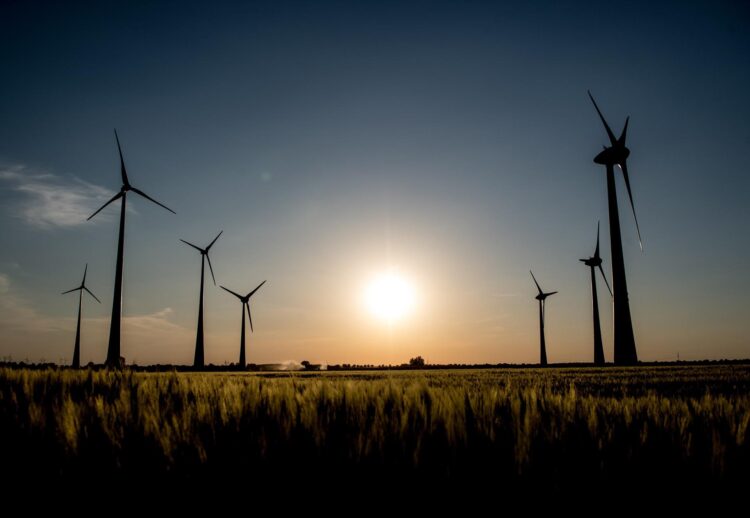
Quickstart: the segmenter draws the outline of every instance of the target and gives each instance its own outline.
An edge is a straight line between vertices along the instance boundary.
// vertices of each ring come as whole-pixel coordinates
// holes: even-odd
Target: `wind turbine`
[[[599,239],[599,223],[597,226],[597,237],[596,248],[593,256],[586,259],[580,259],[586,266],[590,267],[593,304],[594,343],[594,364],[599,365],[604,365],[605,363],[601,331],[595,270],[598,267],[611,296],[612,292],[606,278],[602,265],[602,260],[600,256]]]
[[[616,189],[614,174],[614,166],[618,165],[622,171],[636,225],[641,252],[643,250],[640,232],[634,206],[627,165],[627,161],[630,151],[625,145],[629,120],[628,115],[621,136],[617,139],[601,113],[593,97],[589,91],[589,96],[604,126],[610,141],[610,146],[605,148],[594,159],[595,164],[606,165],[612,266],[614,299],[614,363],[618,365],[632,365],[638,362],[628,297]]]
[[[242,303],[242,315],[241,338],[239,364],[240,368],[244,369],[246,365],[245,344],[245,309],[247,309],[247,315],[249,320],[251,331],[253,331],[253,327],[249,304],[249,298],[265,284],[266,280],[265,280],[245,296],[243,296],[223,286],[220,286],[221,288],[237,297]]]
[[[85,285],[87,270],[87,264],[86,264],[82,281],[80,286],[76,288],[64,292],[61,294],[66,294],[79,291],[79,295],[78,312],[76,334],[73,358],[72,367],[76,369],[80,368],[80,339],[81,321],[82,299],[82,293],[85,291],[94,298],[97,302],[102,303]]]
[[[131,191],[175,214],[175,212],[130,184],[127,174],[118,136],[115,129],[115,135],[117,143],[121,167],[121,173],[122,185],[119,192],[115,195],[86,220],[90,220],[107,206],[118,199],[122,199],[120,215],[118,245],[115,280],[110,330],[106,363],[107,367],[120,367],[120,339],[122,308],[122,279],[123,269],[124,235],[127,193]]]
[[[200,290],[199,308],[194,363],[194,368],[200,368],[204,367],[204,339],[203,316],[204,284],[204,272],[206,260],[207,260],[214,284],[216,284],[214,274],[209,255],[209,251],[214,244],[223,232],[221,230],[211,243],[204,249],[182,239],[179,240],[192,247],[201,253],[201,267]]]
[[[539,301],[540,334],[540,365],[545,366],[547,365],[546,345],[545,341],[544,322],[544,313],[545,299],[550,296],[559,292],[556,291],[544,293],[530,270],[531,275],[538,290],[538,294],[535,298]]]

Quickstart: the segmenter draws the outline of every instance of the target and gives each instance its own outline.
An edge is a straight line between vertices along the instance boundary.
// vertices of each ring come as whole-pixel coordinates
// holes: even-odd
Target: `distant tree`
[[[310,369],[310,365],[311,365],[309,361],[305,360],[304,359],[301,363],[301,364],[306,370]]]
[[[416,356],[418,357],[412,358],[409,361],[409,366],[413,368],[421,368],[425,366],[425,360],[420,356]]]

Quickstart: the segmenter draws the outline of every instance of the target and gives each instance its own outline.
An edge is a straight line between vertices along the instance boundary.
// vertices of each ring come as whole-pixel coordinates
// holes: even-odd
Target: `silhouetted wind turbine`
[[[252,295],[260,289],[260,287],[264,285],[266,281],[265,280],[245,296],[243,296],[223,286],[220,286],[221,288],[237,297],[242,303],[242,315],[241,338],[239,366],[244,369],[246,365],[245,344],[245,309],[247,309],[247,315],[249,320],[251,331],[253,331],[253,327],[249,304],[249,300]]]
[[[544,315],[545,299],[550,296],[559,292],[556,291],[544,293],[535,278],[532,271],[530,271],[531,275],[538,290],[538,294],[535,298],[539,301],[540,334],[540,365],[545,366],[547,365],[547,360],[544,325]]]
[[[616,138],[603,116],[590,91],[589,95],[604,126],[610,141],[610,147],[606,147],[594,158],[594,162],[606,166],[612,265],[614,301],[614,363],[620,365],[631,365],[637,363],[637,355],[629,304],[621,236],[614,171],[614,166],[618,165],[622,170],[635,220],[641,251],[643,250],[639,227],[635,213],[627,166],[627,159],[630,153],[625,144],[629,120],[627,116],[623,130],[619,138]]]
[[[597,365],[604,365],[605,363],[601,331],[595,270],[598,267],[611,296],[612,292],[606,278],[602,265],[602,260],[600,256],[599,239],[599,223],[597,226],[597,238],[594,256],[587,259],[580,259],[585,265],[590,267],[593,304],[594,343],[594,363]]]
[[[201,267],[200,290],[199,308],[194,363],[194,368],[200,368],[204,367],[204,339],[203,316],[204,282],[204,273],[205,263],[207,259],[214,284],[215,285],[215,278],[209,255],[209,251],[214,244],[223,232],[221,230],[211,243],[204,249],[182,239],[179,240],[192,247],[201,253]]]
[[[131,191],[175,214],[175,212],[130,184],[127,174],[117,132],[115,132],[121,166],[121,173],[122,185],[120,191],[94,213],[87,220],[91,219],[107,206],[118,199],[122,199],[120,215],[118,245],[115,280],[110,330],[106,365],[110,367],[120,367],[120,341],[122,302],[122,279],[123,269],[124,235],[127,192]]]
[[[97,302],[102,303],[85,285],[87,270],[87,264],[86,264],[82,281],[80,286],[76,288],[64,292],[61,294],[66,294],[79,291],[79,297],[78,310],[76,334],[73,358],[72,367],[76,369],[80,368],[80,339],[81,323],[82,301],[82,293],[85,291],[94,298]]]

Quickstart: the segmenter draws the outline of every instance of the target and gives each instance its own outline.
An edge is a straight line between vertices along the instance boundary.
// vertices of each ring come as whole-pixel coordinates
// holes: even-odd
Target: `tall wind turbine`
[[[266,281],[265,280],[245,296],[243,296],[223,286],[221,288],[237,297],[242,302],[242,315],[241,340],[239,362],[239,366],[244,369],[246,365],[245,344],[245,309],[247,309],[247,315],[249,320],[251,332],[253,331],[253,327],[249,304],[249,300],[252,295],[260,289]]]
[[[580,259],[586,266],[590,267],[593,304],[594,345],[594,364],[599,365],[604,365],[605,363],[601,331],[595,270],[598,267],[611,296],[612,292],[607,281],[602,265],[602,260],[600,256],[599,239],[599,223],[597,226],[597,238],[595,251],[593,256],[586,259]]]
[[[85,285],[87,270],[87,264],[86,264],[82,281],[80,286],[76,288],[64,292],[61,294],[67,294],[72,292],[79,291],[79,295],[78,312],[76,334],[73,358],[72,367],[76,369],[80,368],[80,341],[81,321],[82,299],[82,293],[85,291],[94,298],[97,302],[102,303]]]
[[[549,296],[558,293],[557,291],[546,293],[543,292],[532,272],[530,271],[531,275],[538,290],[538,294],[535,298],[539,301],[540,334],[540,365],[545,366],[547,365],[547,360],[544,325],[544,315],[545,299]]]
[[[634,206],[627,165],[627,161],[630,151],[625,145],[629,120],[627,116],[623,130],[619,138],[616,137],[607,123],[593,97],[589,91],[589,96],[604,126],[610,141],[610,146],[605,148],[594,159],[595,163],[606,166],[609,213],[611,252],[614,299],[614,363],[618,365],[630,365],[638,363],[637,355],[628,296],[620,227],[619,214],[614,173],[614,165],[619,166],[623,175],[635,221],[641,251],[643,250],[640,232]]]
[[[121,173],[122,185],[120,191],[88,218],[90,220],[107,206],[118,199],[122,199],[120,215],[118,245],[115,280],[110,330],[106,363],[107,367],[120,367],[120,341],[122,306],[122,283],[126,202],[127,193],[131,191],[175,214],[173,210],[152,198],[142,191],[132,186],[129,181],[117,133],[115,129],[115,135],[117,143],[121,167]]]
[[[221,230],[211,243],[204,249],[182,239],[179,240],[192,247],[201,253],[201,267],[200,290],[199,308],[197,330],[194,363],[194,368],[200,368],[204,367],[204,338],[203,315],[204,285],[204,272],[206,260],[207,260],[214,284],[216,284],[214,274],[209,255],[209,251],[214,244],[223,232]]]

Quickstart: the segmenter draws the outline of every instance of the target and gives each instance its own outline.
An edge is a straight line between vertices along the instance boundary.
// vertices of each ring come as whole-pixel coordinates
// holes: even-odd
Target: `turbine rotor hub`
[[[594,158],[594,162],[601,165],[613,165],[611,166],[622,164],[628,157],[630,153],[629,148],[622,146],[614,146],[606,148],[602,151]]]

